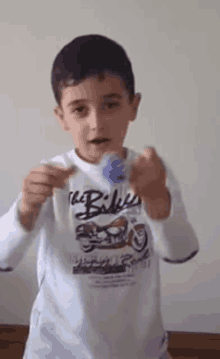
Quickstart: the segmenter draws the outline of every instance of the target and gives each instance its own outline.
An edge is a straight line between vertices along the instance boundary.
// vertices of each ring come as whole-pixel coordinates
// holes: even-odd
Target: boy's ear
[[[135,96],[135,110],[138,110],[139,105],[142,97],[141,93],[137,93]]]
[[[64,118],[64,115],[62,109],[58,106],[54,108],[54,114],[55,116],[58,120],[61,126],[64,130],[64,131],[68,131],[69,129],[69,128]]]
[[[135,96],[131,105],[132,107],[134,118],[134,119],[136,118],[139,106],[142,96],[141,93],[137,93]]]

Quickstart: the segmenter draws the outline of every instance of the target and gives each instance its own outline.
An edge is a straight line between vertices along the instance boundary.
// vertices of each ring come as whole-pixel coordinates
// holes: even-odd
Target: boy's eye
[[[116,107],[120,104],[117,102],[113,102],[115,103],[107,103],[108,107],[111,108]]]
[[[81,113],[84,108],[84,106],[82,106],[77,108],[74,110],[80,113]]]
[[[109,109],[113,109],[111,108],[117,107],[119,106],[119,102],[113,102],[115,103],[110,102],[112,103],[108,103],[104,104],[107,105]],[[85,108],[85,106],[81,106],[77,108],[70,112],[76,112],[77,114],[81,114]]]

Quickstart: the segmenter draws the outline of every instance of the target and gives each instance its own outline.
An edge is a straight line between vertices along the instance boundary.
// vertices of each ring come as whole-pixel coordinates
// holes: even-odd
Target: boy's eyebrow
[[[105,98],[114,98],[115,97],[120,99],[123,97],[117,93],[112,93],[102,96]]]
[[[105,98],[116,98],[120,99],[123,97],[120,94],[116,93],[112,93],[102,96]],[[80,99],[78,100],[73,100],[67,104],[67,107],[71,106],[75,104],[77,104],[84,101],[85,103],[85,101],[87,102],[90,100],[86,99]]]

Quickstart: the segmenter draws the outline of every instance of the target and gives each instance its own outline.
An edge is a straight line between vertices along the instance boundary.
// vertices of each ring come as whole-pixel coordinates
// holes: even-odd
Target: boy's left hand
[[[155,149],[151,147],[145,149],[144,153],[137,158],[135,162],[131,167],[131,171],[129,180],[131,188],[133,189],[134,193],[138,195],[142,200],[148,204],[148,212],[150,216],[154,219],[159,219],[168,218],[170,211],[170,194],[166,186],[166,172],[165,167],[161,159],[157,154]]]

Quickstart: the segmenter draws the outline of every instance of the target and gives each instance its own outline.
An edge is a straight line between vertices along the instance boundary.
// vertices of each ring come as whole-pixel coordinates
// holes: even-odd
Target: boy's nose
[[[104,125],[103,122],[103,117],[100,112],[96,112],[98,111],[91,113],[90,119],[89,120],[91,129],[97,131],[97,134],[101,133],[104,128],[103,125]]]

